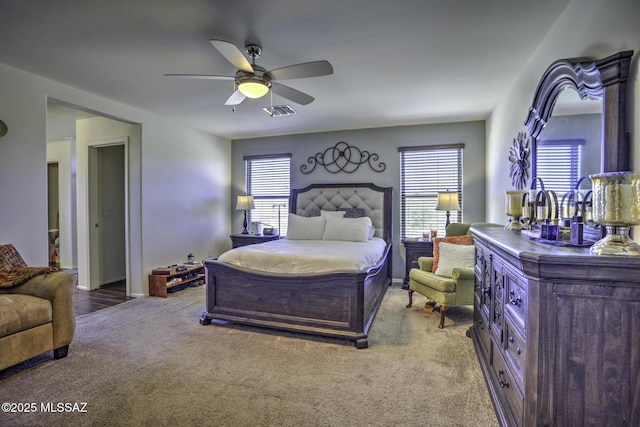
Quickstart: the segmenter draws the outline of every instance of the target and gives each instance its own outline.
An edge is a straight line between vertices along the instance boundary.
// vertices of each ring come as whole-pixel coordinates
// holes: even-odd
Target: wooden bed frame
[[[367,183],[363,184],[316,184],[300,189],[292,189],[289,202],[290,212],[303,216],[315,216],[320,214],[320,210],[341,210],[347,208],[364,209],[365,215],[371,217],[377,236],[384,239],[387,243],[383,257],[372,267],[365,271],[353,272],[341,272],[318,275],[303,275],[262,273],[237,267],[214,260],[206,260],[206,308],[200,319],[200,324],[207,325],[215,319],[285,331],[304,333],[353,341],[358,349],[369,347],[367,335],[386,290],[391,283],[392,271],[392,187],[385,188]]]

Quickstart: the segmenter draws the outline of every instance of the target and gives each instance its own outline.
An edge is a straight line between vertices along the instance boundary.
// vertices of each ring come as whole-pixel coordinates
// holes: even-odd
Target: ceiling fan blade
[[[306,105],[314,101],[314,98],[309,95],[287,86],[273,82],[271,87],[274,93],[297,103],[301,105]]]
[[[210,42],[223,56],[237,68],[241,70],[247,72],[252,73],[254,72],[253,68],[249,62],[240,50],[233,44],[229,42],[221,40],[211,39]]]
[[[333,74],[333,66],[327,61],[323,60],[321,61],[315,61],[293,65],[269,71],[267,74],[273,80],[295,79],[320,76]]]
[[[172,77],[190,79],[202,79],[223,80],[235,80],[235,77],[231,76],[209,75],[186,74],[164,74],[164,76],[168,77]]]
[[[241,94],[239,90],[237,90],[226,100],[225,105],[237,105],[241,103],[245,98],[245,96]]]

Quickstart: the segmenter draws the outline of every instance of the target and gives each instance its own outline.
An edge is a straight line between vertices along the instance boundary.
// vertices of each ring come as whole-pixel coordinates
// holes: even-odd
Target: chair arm
[[[432,272],[433,265],[434,259],[433,257],[419,257],[418,259],[418,263],[419,269],[423,271]]]
[[[457,282],[459,280],[474,280],[474,268],[464,268],[454,267],[452,270],[452,279]]]
[[[77,281],[76,275],[62,272],[53,272],[55,273],[42,274],[34,277],[18,287],[4,290],[6,293],[25,294],[49,300],[52,306],[52,313],[54,340],[54,348],[58,348],[69,344],[74,336],[76,322],[73,304],[73,296]]]

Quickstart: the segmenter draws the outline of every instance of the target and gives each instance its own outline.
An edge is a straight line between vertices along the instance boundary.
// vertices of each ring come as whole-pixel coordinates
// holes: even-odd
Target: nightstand
[[[405,260],[406,261],[405,268],[405,277],[403,283],[403,289],[408,289],[409,285],[409,272],[411,268],[418,268],[418,257],[433,257],[433,240],[429,238],[415,238],[413,239],[407,239],[402,241],[406,251]]]
[[[279,235],[262,235],[240,234],[235,234],[230,236],[232,243],[232,247],[235,248],[243,246],[281,239]]]

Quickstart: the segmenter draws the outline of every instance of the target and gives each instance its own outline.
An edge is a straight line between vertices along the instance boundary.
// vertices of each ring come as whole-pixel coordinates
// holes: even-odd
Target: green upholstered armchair
[[[444,321],[447,309],[451,306],[473,305],[474,297],[474,255],[466,261],[466,266],[455,267],[451,268],[451,277],[436,275],[433,271],[434,257],[419,257],[418,262],[419,268],[411,269],[409,275],[409,304],[405,307],[410,308],[413,302],[413,292],[417,292],[423,295],[428,299],[427,306],[440,305],[440,318],[439,329],[444,328]],[[446,237],[471,235],[470,226],[475,225],[503,226],[499,224],[485,223],[468,224],[464,223],[451,223],[446,231]]]
[[[451,277],[438,276],[433,271],[434,257],[419,257],[418,262],[419,268],[411,268],[409,276],[409,304],[405,307],[410,308],[413,303],[413,292],[417,292],[425,296],[429,300],[426,305],[436,304],[440,305],[440,318],[439,329],[444,328],[444,321],[448,306],[473,305],[474,285],[474,268],[462,268],[454,267],[451,271]],[[446,231],[446,237],[470,235],[470,224],[460,223],[451,223]]]

